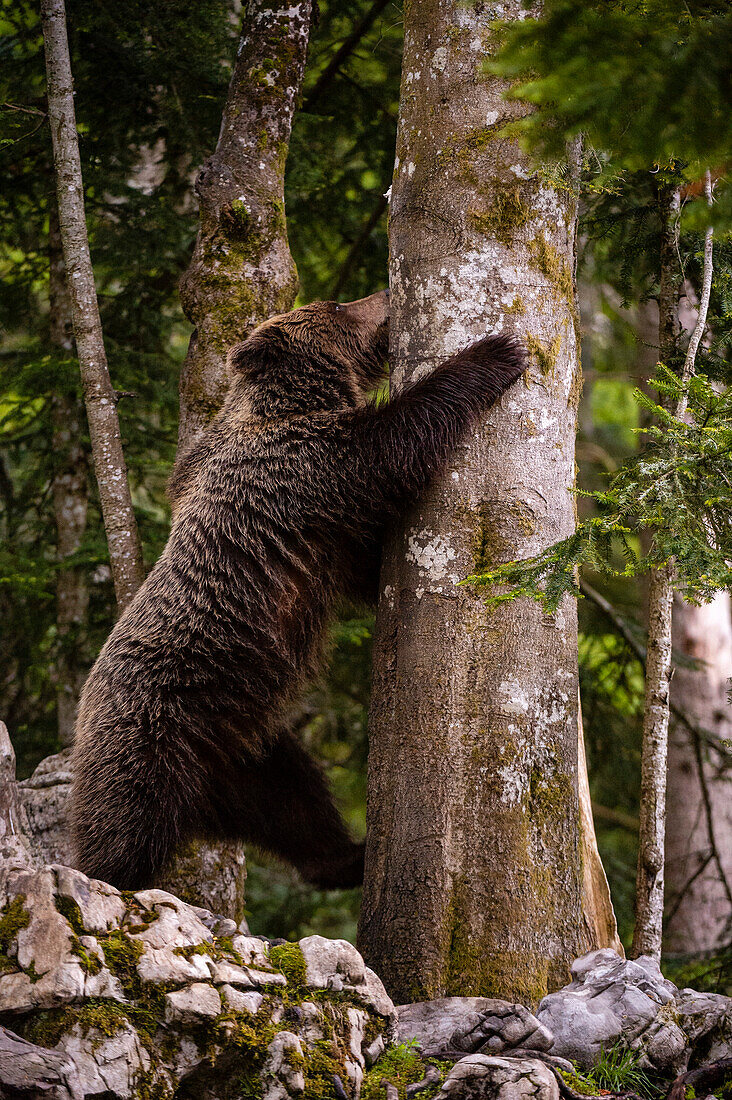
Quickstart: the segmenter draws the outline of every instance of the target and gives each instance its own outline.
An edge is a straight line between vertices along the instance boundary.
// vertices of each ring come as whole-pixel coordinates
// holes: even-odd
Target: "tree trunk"
[[[481,597],[457,581],[494,563],[529,556],[572,532],[576,406],[580,389],[573,276],[576,202],[567,191],[555,191],[533,171],[515,141],[496,137],[503,123],[520,110],[501,98],[506,85],[481,73],[481,59],[493,46],[490,13],[456,0],[424,0],[406,7],[401,102],[390,223],[392,312],[390,361],[396,383],[419,376],[484,332],[515,331],[526,341],[534,362],[525,386],[515,387],[455,454],[450,466],[392,534],[385,551],[376,639],[370,747],[367,862],[359,945],[396,1000],[411,1001],[449,995],[489,995],[532,1004],[568,979],[570,962],[584,946],[578,791],[577,629],[575,601],[566,601],[553,619],[525,599],[488,612]],[[508,0],[503,18],[522,18],[520,0]]]
[[[675,566],[672,560],[650,571],[648,597],[648,639],[646,663],[639,826],[639,849],[636,883],[636,918],[632,949],[633,956],[650,955],[660,961],[662,945],[664,901],[666,807],[673,608]],[[664,361],[669,364],[675,350],[678,331],[680,269],[677,246],[680,192],[666,186],[659,191],[659,206],[663,229],[661,239],[659,305],[659,345]],[[696,325],[690,339],[680,381],[687,385],[694,371],[696,353],[704,333],[712,280],[712,230],[710,226],[706,234],[703,271],[703,287]],[[679,419],[683,419],[687,409],[687,397],[683,390],[672,412]],[[706,171],[705,190],[708,203],[712,204],[711,173]],[[714,854],[712,816],[708,813],[711,847]],[[719,861],[716,869],[725,875]]]
[[[46,62],[48,110],[53,146],[60,230],[73,317],[74,333],[81,372],[95,471],[98,484],[117,602],[121,611],[132,598],[143,579],[142,556],[122,448],[116,405],[116,396],[110,380],[103,339],[86,226],[81,168],[73,98],[73,86],[68,45],[64,0],[42,0],[41,9]]]
[[[58,651],[56,670],[57,721],[59,740],[63,746],[72,743],[78,699],[85,673],[82,641],[89,599],[86,571],[84,567],[68,564],[68,559],[79,550],[86,528],[88,500],[88,476],[86,456],[81,437],[81,411],[75,399],[61,389],[52,398],[53,449],[56,466],[52,485],[53,505],[57,536],[57,555],[59,570],[56,588]],[[70,359],[74,354],[71,303],[66,281],[56,204],[51,202],[49,217],[49,319],[51,343]]]
[[[717,849],[728,885],[732,880],[732,770],[727,757],[701,747],[702,779],[699,773],[699,755],[688,731],[678,723],[674,723],[669,742],[668,767],[668,813],[666,843],[667,910],[668,916],[664,945],[669,953],[697,954],[722,949],[728,942],[732,907],[714,857],[713,847]],[[712,602],[698,607],[677,598],[674,607],[674,652],[698,663],[694,668],[677,663],[671,685],[671,699],[699,726],[721,741],[732,741],[732,715],[727,695],[732,674],[732,625],[729,593],[719,593]],[[706,787],[712,824],[712,837],[702,781]]]
[[[666,814],[666,787],[673,590],[674,565],[651,569],[649,577],[648,602],[648,635],[645,682],[639,823],[639,849],[636,882],[635,923],[631,956],[649,955],[660,961],[664,896],[664,845]]]
[[[297,273],[289,250],[284,209],[284,171],[293,116],[300,92],[307,51],[311,13],[310,0],[287,6],[268,0],[249,0],[243,18],[243,29],[215,153],[204,165],[195,186],[200,202],[200,227],[191,263],[181,282],[181,300],[185,314],[195,327],[181,374],[180,395],[179,449],[185,447],[220,407],[227,389],[226,356],[228,349],[269,316],[290,309],[298,288]]]

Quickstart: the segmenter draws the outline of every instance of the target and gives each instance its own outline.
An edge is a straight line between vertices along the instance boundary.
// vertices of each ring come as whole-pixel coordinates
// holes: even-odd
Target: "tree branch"
[[[310,112],[327,91],[343,64],[369,30],[378,16],[387,6],[391,0],[375,0],[373,5],[344,41],[317,80],[305,102],[304,109]]]
[[[332,297],[337,299],[342,290],[359,255],[388,206],[388,200],[385,194],[381,194],[377,203],[351,248],[341,267],[333,288]]]

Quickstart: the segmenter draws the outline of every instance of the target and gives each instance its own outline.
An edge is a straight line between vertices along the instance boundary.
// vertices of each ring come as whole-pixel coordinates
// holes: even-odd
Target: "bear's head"
[[[268,420],[287,415],[356,407],[364,402],[367,393],[375,387],[383,376],[388,344],[388,291],[381,291],[351,303],[317,302],[271,318],[258,327],[247,339],[230,351],[228,362],[237,401],[245,400],[252,415]]]

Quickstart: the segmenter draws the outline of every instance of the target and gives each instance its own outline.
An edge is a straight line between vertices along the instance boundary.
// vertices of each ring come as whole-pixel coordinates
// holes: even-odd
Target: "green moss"
[[[509,307],[504,310],[505,316],[514,316],[524,314],[526,310],[526,308],[522,298],[517,296]]]
[[[346,1079],[344,1059],[336,1041],[324,1039],[317,1042],[311,1047],[305,1047],[304,1069],[305,1083],[304,1100],[332,1100],[334,1093],[334,1076],[338,1076],[343,1083]]]
[[[106,963],[111,972],[118,977],[125,993],[129,998],[137,1000],[142,996],[142,986],[137,970],[137,966],[143,953],[143,944],[133,940],[120,929],[115,929],[99,939]]]
[[[152,1068],[146,1071],[141,1071],[135,1078],[132,1094],[133,1100],[169,1100],[174,1094],[173,1087]]]
[[[511,245],[518,230],[529,221],[532,215],[531,207],[527,203],[520,184],[502,188],[494,195],[490,208],[484,212],[469,211],[468,216],[469,223],[480,233],[496,239],[507,246]]]
[[[98,1037],[93,1045],[93,1050],[105,1038],[110,1038],[129,1023],[137,1025],[127,1008],[110,1001],[91,999],[78,1006],[36,1012],[25,1018],[20,1025],[15,1024],[15,1028],[22,1037],[42,1047],[53,1048],[78,1025],[81,1035],[85,1037],[91,1032],[98,1032]]]
[[[526,334],[525,341],[530,357],[537,365],[543,376],[554,376],[558,357],[561,347],[562,339],[560,335],[556,335],[548,345],[541,342],[538,338],[531,334]]]
[[[76,936],[80,936],[86,933],[80,908],[74,900],[65,896],[58,895],[55,899],[55,906],[58,912],[62,914],[71,926]]]
[[[563,817],[567,807],[573,801],[573,788],[569,776],[559,772],[548,776],[538,766],[532,766],[529,783],[529,812],[532,818],[541,827],[545,827],[552,822]]]
[[[577,1073],[557,1068],[556,1072],[558,1072],[567,1085],[575,1092],[581,1095],[595,1096],[597,1092],[597,1086]]]
[[[471,544],[471,550],[475,574],[483,573],[493,566],[500,552],[502,541],[496,533],[489,506],[486,502],[481,502],[473,513]]]
[[[304,986],[306,982],[307,966],[302,952],[297,944],[288,943],[274,946],[270,952],[270,961],[286,978],[291,992]]]
[[[450,1069],[450,1065],[427,1061],[422,1058],[414,1044],[400,1044],[387,1049],[380,1059],[365,1075],[361,1093],[361,1100],[384,1100],[386,1093],[381,1081],[386,1080],[395,1086],[400,1100],[405,1100],[407,1087],[424,1079],[428,1065],[435,1065],[440,1073],[440,1082],[419,1093],[420,1099],[431,1100],[440,1092],[441,1085]]]
[[[0,974],[14,971],[19,968],[17,959],[9,957],[8,951],[22,929],[28,926],[30,922],[30,914],[24,907],[26,895],[18,895],[0,910]]]
[[[26,895],[18,895],[0,910],[0,951],[6,952],[21,930],[30,924],[30,913],[23,907],[26,900]]]
[[[570,313],[575,330],[578,343],[580,334],[580,321],[574,293],[574,282],[571,270],[567,262],[546,240],[543,235],[539,234],[528,244],[533,264],[551,283],[559,298],[564,301]]]
[[[91,953],[86,949],[77,936],[73,936],[71,946],[71,951],[79,958],[82,969],[89,975],[94,975],[100,972],[103,965],[101,960],[98,955]]]

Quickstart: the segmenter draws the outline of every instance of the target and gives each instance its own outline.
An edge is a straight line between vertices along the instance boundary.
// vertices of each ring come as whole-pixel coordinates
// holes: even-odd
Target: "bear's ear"
[[[272,368],[279,352],[283,349],[278,346],[279,342],[269,330],[265,336],[256,332],[246,340],[230,349],[227,358],[227,367],[231,375],[245,378],[254,381],[260,378]]]

